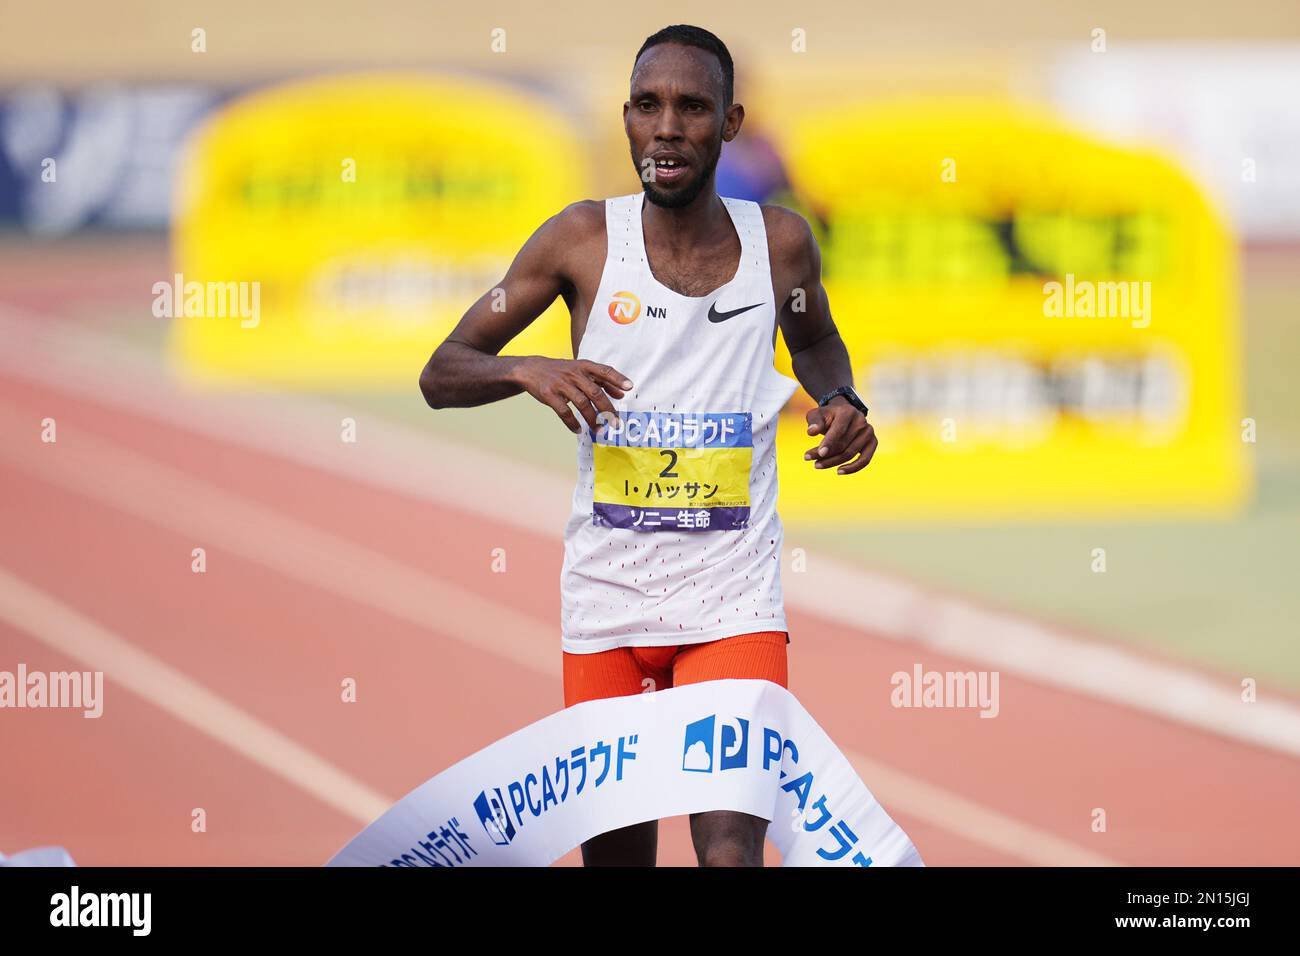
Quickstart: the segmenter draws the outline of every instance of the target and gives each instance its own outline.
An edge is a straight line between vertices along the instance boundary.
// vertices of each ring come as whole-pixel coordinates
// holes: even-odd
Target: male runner
[[[475,302],[420,375],[421,389],[430,407],[471,407],[526,392],[552,409],[578,438],[578,479],[566,533],[562,588],[564,705],[724,677],[766,679],[787,687],[786,628],[780,583],[781,523],[776,511],[775,434],[778,414],[798,385],[772,365],[777,327],[785,337],[799,383],[821,404],[807,413],[808,434],[822,437],[804,458],[841,475],[855,474],[870,462],[878,443],[852,385],[849,357],[830,314],[820,275],[820,253],[805,219],[783,208],[718,197],[714,187],[721,147],[740,133],[745,109],[733,100],[733,63],[724,43],[704,29],[678,24],[648,37],[635,59],[623,118],[642,192],[612,200],[576,202],[543,224],[521,249],[499,287]],[[735,811],[692,814],[691,833],[700,865],[762,865],[766,820]],[[571,313],[574,360],[498,354],[560,295]],[[655,865],[658,820],[595,836],[582,846],[584,865]],[[504,293],[505,311],[492,308]]]

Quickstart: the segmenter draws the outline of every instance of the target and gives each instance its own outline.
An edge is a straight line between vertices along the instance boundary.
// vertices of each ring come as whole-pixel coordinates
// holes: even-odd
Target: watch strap
[[[824,406],[836,397],[843,396],[847,398],[849,402],[861,411],[864,415],[868,415],[868,408],[856,394],[855,390],[849,385],[843,385],[826,394],[818,403],[819,407]]]

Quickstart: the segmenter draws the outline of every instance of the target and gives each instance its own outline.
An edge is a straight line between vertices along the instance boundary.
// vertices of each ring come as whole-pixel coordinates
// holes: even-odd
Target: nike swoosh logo
[[[708,313],[708,320],[715,323],[724,321],[756,308],[760,307],[763,303],[758,303],[738,309],[721,313],[716,310],[716,302],[711,304]]]

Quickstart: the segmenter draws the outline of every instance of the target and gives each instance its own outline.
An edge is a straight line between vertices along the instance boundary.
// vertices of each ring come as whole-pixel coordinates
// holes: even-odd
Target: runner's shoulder
[[[773,204],[761,204],[761,208],[766,229],[770,260],[774,263],[796,264],[810,261],[817,253],[817,245],[815,236],[810,225],[804,216],[786,207]]]
[[[572,242],[580,242],[595,238],[603,240],[605,229],[605,204],[603,200],[580,200],[568,205],[549,220],[547,224],[555,234],[557,238]]]
[[[582,200],[570,204],[546,221],[537,231],[534,238],[563,258],[573,254],[582,256],[589,255],[599,244],[601,258],[604,258],[605,232],[605,206],[603,200]]]

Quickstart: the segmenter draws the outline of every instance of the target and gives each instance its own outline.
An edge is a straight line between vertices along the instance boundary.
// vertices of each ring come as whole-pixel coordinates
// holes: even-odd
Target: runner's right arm
[[[598,427],[598,412],[615,413],[609,395],[621,399],[631,384],[622,373],[605,365],[585,360],[553,359],[541,356],[499,355],[500,350],[538,317],[561,295],[571,290],[572,280],[566,257],[582,244],[585,229],[583,204],[575,204],[543,223],[522,247],[501,283],[474,303],[429,360],[420,376],[420,388],[430,408],[475,407],[526,392],[552,409],[574,434],[582,430],[569,405],[577,409],[594,432]]]

